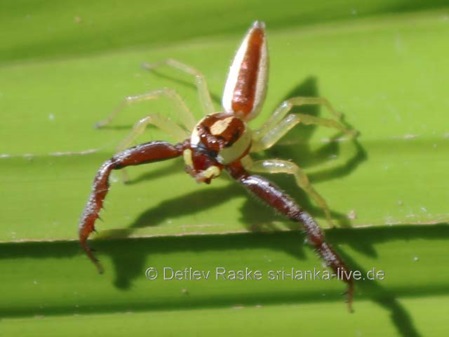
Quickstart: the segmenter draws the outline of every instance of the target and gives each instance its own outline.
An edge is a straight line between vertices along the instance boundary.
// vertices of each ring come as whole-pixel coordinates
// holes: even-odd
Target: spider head
[[[246,125],[241,119],[230,113],[216,113],[205,116],[195,127],[190,138],[190,147],[184,150],[184,160],[186,164],[186,171],[199,182],[211,183],[210,181],[220,175],[222,168],[242,158],[249,152],[251,145],[251,135]]]

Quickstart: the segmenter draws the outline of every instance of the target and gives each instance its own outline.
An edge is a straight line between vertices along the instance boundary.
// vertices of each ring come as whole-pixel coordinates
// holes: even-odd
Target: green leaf
[[[5,1],[0,4],[0,112],[0,184],[3,195],[0,210],[0,267],[2,271],[0,314],[3,323],[0,335],[89,335],[93,334],[216,335],[280,335],[300,331],[305,335],[445,335],[445,322],[441,308],[448,300],[447,248],[449,211],[448,204],[449,103],[444,85],[449,77],[448,50],[449,10],[443,1],[340,1],[336,2],[288,1],[281,3],[248,1],[233,5],[226,1],[146,2],[137,0],[120,3],[105,2]],[[341,294],[345,286],[337,280],[292,280],[287,273],[325,270],[300,233],[290,231],[292,225],[248,197],[243,189],[224,176],[209,186],[197,184],[184,173],[181,160],[129,169],[130,184],[122,185],[120,173],[115,175],[94,243],[107,272],[99,277],[77,245],[77,224],[98,166],[110,157],[136,121],[152,111],[175,116],[173,104],[162,99],[126,108],[110,126],[100,131],[91,127],[110,113],[125,97],[165,86],[177,89],[199,120],[202,113],[191,78],[166,68],[152,74],[138,67],[143,63],[174,57],[201,70],[207,78],[217,109],[230,60],[249,24],[256,19],[266,20],[271,60],[269,90],[263,114],[253,123],[259,126],[284,99],[295,95],[325,96],[360,134],[358,140],[335,140],[336,134],[325,129],[302,126],[294,130],[263,157],[291,159],[306,169],[315,188],[326,198],[339,225],[353,227],[326,230],[327,239],[338,249],[354,270],[366,273],[383,272],[383,279],[358,281],[353,316],[347,313]],[[322,212],[294,185],[292,177],[274,176],[270,178],[280,185],[326,227]],[[212,273],[207,280],[163,280],[163,270],[179,270],[182,277],[186,268]],[[228,280],[216,276],[220,270],[261,271],[262,280]],[[152,128],[140,140],[171,138]],[[147,280],[144,271],[151,267],[159,272],[157,280]],[[325,109],[304,109],[325,117]],[[284,277],[270,280],[271,272]]]

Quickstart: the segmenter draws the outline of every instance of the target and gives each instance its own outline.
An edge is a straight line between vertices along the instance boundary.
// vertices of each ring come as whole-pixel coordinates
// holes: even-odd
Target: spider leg
[[[325,240],[324,233],[312,217],[298,205],[295,202],[291,197],[282,191],[275,185],[264,178],[256,175],[251,175],[245,170],[239,161],[227,166],[226,169],[234,179],[240,183],[252,194],[291,220],[302,224],[306,234],[308,243],[312,245],[328,267],[332,269],[347,285],[347,289],[346,293],[349,310],[352,311],[352,302],[354,287],[352,275],[350,270],[342,259]]]
[[[182,128],[172,120],[163,115],[155,113],[152,113],[138,121],[134,126],[132,130],[128,136],[117,146],[117,152],[120,152],[127,148],[142,134],[143,134],[148,125],[152,125],[163,131],[165,133],[178,141],[181,141],[189,137],[189,132],[188,132]]]
[[[241,161],[246,169],[252,172],[263,173],[281,173],[290,174],[294,176],[297,185],[307,193],[323,211],[330,226],[334,228],[329,206],[325,200],[313,187],[304,171],[296,164],[289,161],[276,159],[253,161],[248,155]]]
[[[336,129],[352,137],[356,135],[355,131],[347,128],[341,121],[341,116],[326,99],[322,98],[306,97],[295,97],[283,102],[275,111],[268,121],[262,125],[262,127],[253,133],[253,144],[250,152],[256,152],[269,149],[276,143],[290,130],[295,126],[300,123],[307,125],[318,125]],[[331,217],[330,210],[325,200],[312,186],[305,172],[298,166],[291,162],[280,160],[269,160],[253,162],[249,158],[244,160],[245,167],[251,171],[263,173],[285,173],[294,175],[297,185],[309,194],[319,207],[323,209],[327,220],[331,227],[334,227],[333,222]],[[323,105],[334,117],[334,119],[318,117],[301,113],[288,114],[293,107],[302,105]]]
[[[148,125],[153,125],[172,137],[177,141],[181,141],[187,138],[191,129],[188,128],[195,124],[193,115],[188,108],[180,96],[173,89],[164,88],[139,95],[126,97],[112,113],[105,119],[96,123],[96,127],[103,127],[112,122],[119,112],[129,105],[149,100],[160,98],[165,96],[171,99],[175,104],[182,123],[184,127],[182,127],[169,118],[160,114],[153,113],[148,115],[137,122],[128,136],[117,146],[116,151],[118,153],[129,147],[145,130]],[[126,170],[122,170],[122,179],[125,183],[128,179]]]
[[[192,130],[192,129],[196,123],[195,119],[192,113],[189,109],[184,101],[175,90],[168,88],[162,88],[142,94],[133,96],[127,96],[112,112],[109,116],[95,124],[96,127],[99,128],[103,127],[111,123],[114,118],[126,107],[132,104],[160,98],[165,96],[169,99],[174,103],[179,116],[181,122],[183,126],[186,130]]]
[[[174,59],[168,59],[155,63],[150,64],[148,63],[143,63],[143,68],[151,71],[162,66],[167,66],[190,75],[194,77],[199,97],[200,102],[206,115],[215,112],[210,93],[205,77],[200,71],[190,66],[178,61]]]
[[[182,154],[183,146],[181,143],[174,145],[164,142],[156,141],[139,145],[117,154],[103,164],[100,168],[94,180],[91,193],[81,218],[79,225],[79,237],[81,246],[91,260],[96,266],[99,272],[102,273],[103,269],[100,263],[93,253],[87,242],[88,236],[95,230],[94,223],[99,217],[99,213],[103,205],[104,200],[109,190],[109,177],[112,170],[117,170],[129,166],[145,164],[169,159],[177,157]]]
[[[347,128],[341,121],[341,114],[337,112],[325,98],[313,97],[294,97],[285,101],[277,108],[269,119],[263,124],[261,128],[255,131],[253,135],[254,143],[252,150],[254,152],[265,150],[271,147],[290,130],[299,123],[307,125],[317,125],[334,128],[352,137],[356,135],[357,131]],[[301,105],[323,105],[334,117],[334,119],[328,118],[323,118],[301,113],[291,114],[287,115],[293,108]]]
[[[174,122],[170,119],[160,114],[153,113],[143,118],[136,123],[128,136],[120,142],[116,149],[117,153],[121,152],[130,147],[135,140],[144,132],[149,125],[153,125],[172,137],[178,141],[181,141],[189,137],[189,133]],[[122,169],[122,178],[123,182],[128,182],[128,177],[126,169]]]

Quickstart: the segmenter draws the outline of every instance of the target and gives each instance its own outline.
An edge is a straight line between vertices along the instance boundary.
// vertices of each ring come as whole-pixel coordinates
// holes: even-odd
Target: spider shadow
[[[310,141],[318,126],[314,125],[305,126],[300,124],[289,131],[280,142],[262,154],[253,154],[256,159],[280,158],[293,161],[305,169],[316,167],[329,162],[329,158],[339,157],[341,160],[336,165],[327,165],[323,168],[307,174],[312,184],[339,178],[348,175],[367,159],[367,154],[357,138],[351,139],[352,155],[341,158],[341,144],[338,140],[342,135],[338,133],[334,134],[327,143],[316,149],[312,149]],[[309,196],[292,183],[293,177],[285,175],[270,175],[269,179],[282,187],[286,187],[286,191],[296,199],[303,208],[307,209],[313,217],[324,216],[323,210],[312,203]],[[293,87],[271,111],[278,107],[287,99],[293,97],[320,97],[316,77],[310,76],[302,82]],[[195,83],[171,75],[171,69],[157,69],[148,72],[158,77],[166,79],[183,86],[196,90]],[[323,108],[317,105],[305,105],[300,107],[295,107],[289,112],[294,114],[299,112],[321,118]],[[340,227],[350,227],[350,222],[346,214],[330,209],[331,216]],[[153,179],[156,175],[154,171],[127,182],[127,184],[134,184],[149,179]],[[106,125],[104,129],[116,130],[131,129],[131,125]],[[260,230],[251,221],[253,217],[244,211],[247,216],[248,223],[251,229],[255,231]],[[216,104],[220,105],[220,97],[211,92],[211,98]],[[343,115],[342,121],[347,127],[352,128],[345,120]],[[173,171],[177,166],[170,166],[168,173]],[[260,224],[259,220],[255,223]]]
[[[238,196],[245,193],[242,188],[229,179],[229,185],[222,187],[210,187],[189,193],[171,200],[162,201],[157,207],[148,209],[140,214],[128,228],[105,232],[103,237],[129,237],[137,228],[148,227],[153,227],[167,222],[168,218],[174,218],[192,215],[199,209],[205,211],[218,206],[232,195]],[[322,146],[317,151],[311,148],[309,142],[318,126],[313,125],[302,128],[294,128],[289,133],[290,138],[294,140],[294,146],[283,146],[282,153],[277,152],[276,146],[262,154],[265,158],[281,157],[299,162],[303,161],[303,167],[313,166],[328,160],[329,156],[339,156],[340,142],[330,142]],[[276,231],[285,226],[292,230],[300,230],[302,225],[286,221],[277,215],[267,207],[262,207],[249,198],[241,208],[241,222],[247,225],[246,229],[252,232]],[[358,167],[360,163],[366,159],[366,153],[358,141],[353,139],[354,148],[353,155],[345,160],[343,164],[315,173],[311,178],[312,183],[316,180],[323,180],[334,179],[347,175]],[[283,188],[305,209],[314,217],[323,215],[323,211],[312,204],[307,194],[292,183],[293,176],[279,174],[281,175],[270,175],[269,179]],[[317,86],[317,81],[314,77],[310,77],[289,91],[277,106],[290,97],[300,96],[305,97],[319,97]],[[130,185],[163,177],[183,169],[180,161],[173,161],[168,166],[145,173],[127,182]],[[292,113],[300,111],[316,117],[320,116],[320,109],[316,104],[293,109]],[[349,221],[346,215],[335,211],[330,210],[333,216],[342,227],[350,227]],[[353,247],[369,255],[373,253],[368,247],[364,245]],[[194,87],[193,83],[185,82],[185,84]],[[178,82],[184,83],[183,81],[172,79]]]
[[[244,252],[248,250],[264,248],[274,251],[280,251],[292,256],[296,259],[303,261],[307,259],[305,255],[305,245],[301,244],[306,237],[302,232],[297,232],[247,233],[221,235],[191,236],[164,238],[145,238],[129,240],[108,240],[96,242],[102,252],[106,252],[111,258],[116,269],[116,277],[115,285],[124,290],[129,288],[133,279],[141,276],[148,262],[147,257],[158,254],[185,253],[194,252],[203,255],[211,251],[224,253],[230,249]],[[367,270],[348,255],[341,251],[338,246],[343,244],[352,246],[356,242],[361,245],[372,247],[395,241],[410,242],[426,239],[430,242],[444,238],[449,238],[449,226],[445,224],[430,226],[406,226],[375,228],[361,228],[357,230],[339,228],[326,231],[327,238],[333,243],[335,248],[352,269],[360,271],[363,275],[367,275]],[[395,293],[382,285],[382,281],[372,280],[356,281],[356,299],[369,299],[389,312],[393,324],[401,336],[419,336],[420,334],[414,324],[411,316],[396,297]],[[284,296],[280,295],[275,298],[261,294],[257,299],[257,303],[302,303],[333,300],[342,301],[341,294],[335,293],[328,293],[325,298],[320,297],[318,293],[304,294],[290,293]],[[426,288],[401,290],[402,296],[410,297],[445,294],[449,291],[449,286],[432,289]],[[200,304],[205,307],[216,307],[233,305],[233,299],[213,298]],[[372,248],[370,256],[377,258],[376,250]],[[235,192],[230,185],[226,193]],[[253,305],[249,298],[244,304]],[[214,192],[207,196],[214,197]],[[161,307],[165,304],[154,304]],[[357,300],[355,303],[357,315]]]
[[[300,164],[302,168],[316,167],[329,162],[329,157],[341,157],[340,152],[341,143],[337,141],[341,134],[337,132],[330,141],[317,149],[312,149],[310,141],[318,126],[314,125],[299,125],[289,131],[279,146],[275,145],[264,153],[252,155],[257,159],[280,158],[293,161]],[[346,176],[356,169],[367,157],[366,152],[356,137],[350,141],[352,148],[350,156],[346,155],[335,165],[329,165],[308,175],[312,184]],[[306,209],[315,217],[324,215],[323,210],[312,203],[308,195],[294,184],[290,183],[295,179],[287,175],[269,175],[269,179],[283,188],[298,201],[301,206]],[[320,97],[316,77],[309,77],[290,90],[281,101],[276,104],[275,108],[290,97]],[[315,104],[292,108],[291,114],[300,112],[320,118],[322,109]],[[341,227],[350,227],[350,222],[346,214],[330,209],[331,215]],[[167,75],[163,72],[157,70],[152,72],[158,76],[195,89],[195,84]],[[259,217],[254,218],[249,212],[244,211],[245,223],[251,224],[249,229],[258,230],[253,224],[260,224]],[[155,172],[150,172],[126,183],[131,184],[156,178]],[[219,96],[211,95],[214,102],[219,104]],[[179,166],[170,166],[167,173],[174,171]],[[110,126],[106,128],[120,129],[126,126]],[[352,127],[343,120],[347,127]]]
[[[275,232],[270,234],[250,233],[223,235],[140,238],[134,239],[98,240],[93,244],[99,249],[101,260],[105,259],[106,255],[111,259],[116,271],[116,287],[125,290],[130,289],[133,279],[142,278],[145,269],[151,261],[151,256],[179,253],[198,252],[199,261],[187,261],[187,263],[209,265],[207,258],[201,261],[201,256],[207,256],[209,252],[222,252],[223,259],[219,264],[226,263],[226,251],[231,249],[244,255],[247,251],[262,248],[286,253],[298,259],[304,260],[305,245],[301,244],[305,237],[301,232]],[[434,241],[449,240],[449,224],[432,225],[417,225],[374,228],[345,229],[341,228],[326,231],[326,235],[338,252],[350,266],[366,275],[366,269],[337,247],[342,244],[351,245],[355,242],[372,247],[396,241],[405,242],[411,245],[415,242],[426,240],[430,246]],[[183,301],[167,302],[164,298],[151,301],[139,301],[133,304],[133,310],[139,311],[192,309],[192,305],[203,308],[220,308],[233,306],[237,302],[248,306],[260,304],[283,304],[314,303],[321,301],[324,305],[329,301],[343,301],[338,291],[330,292],[324,297],[320,296],[321,291],[308,294],[293,291],[272,296],[261,292],[255,297],[229,296],[204,298],[196,302]],[[398,300],[394,289],[387,289],[378,281],[363,280],[356,282],[355,316],[358,311],[357,303],[362,299],[369,299],[387,311],[400,336],[421,336],[410,315]],[[51,258],[69,260],[82,254],[78,242],[68,241],[7,242],[0,244],[0,256],[4,259],[9,259],[20,266],[20,259],[35,260],[38,267],[41,260]],[[69,315],[74,313],[72,305],[56,309],[50,305],[38,307],[30,306],[19,310],[3,312],[1,317],[28,317],[32,315],[64,314]],[[405,298],[446,295],[449,291],[449,284],[443,283],[436,287],[410,287],[395,291]],[[95,312],[112,310],[124,310],[124,306],[108,307],[81,307],[82,312]],[[52,282],[53,278],[42,268],[42,272],[35,275],[44,282]],[[78,269],[72,270],[68,267],[63,271],[64,275],[77,275]],[[423,272],[417,264],[411,274]],[[395,252],[384,251],[394,257]],[[91,277],[99,277],[93,273]],[[88,263],[86,258],[82,263]]]
[[[306,126],[301,124],[293,129],[285,136],[283,143],[288,145],[282,147],[282,151],[289,155],[293,159],[297,159],[305,168],[319,166],[329,162],[329,158],[338,157],[341,153],[341,144],[338,139],[343,135],[340,131],[330,137],[328,142],[315,150],[311,148],[311,141],[314,134],[319,127],[318,125],[310,125]],[[348,140],[353,147],[353,155],[344,159],[344,163],[339,165],[334,165],[318,171],[309,175],[310,180],[314,182],[319,182],[333,179],[337,179],[350,174],[353,171],[363,162],[368,159],[368,155],[359,141],[357,137]],[[316,78],[311,76],[302,83],[298,85],[290,91],[284,99],[285,100],[291,97],[320,97]],[[311,116],[327,118],[332,117],[328,111],[329,116],[323,116],[324,107],[316,105],[305,105],[300,107],[294,107],[290,113],[297,113],[301,112]],[[341,121],[348,129],[357,130],[346,120],[346,116],[342,114]]]
[[[333,229],[327,233],[332,240],[337,242],[346,238],[350,238],[348,243],[353,247],[359,247],[363,246],[370,247],[368,250],[364,250],[370,257],[377,258],[377,253],[373,247],[378,244],[389,243],[395,241],[408,242],[408,243],[419,240],[439,240],[443,238],[449,239],[449,225],[444,223],[431,226],[425,225],[414,225],[390,227],[385,227],[359,228],[357,231],[352,229],[338,229],[335,233]],[[399,335],[417,337],[422,335],[415,326],[412,318],[405,308],[397,299],[392,290],[386,288],[381,285],[382,281],[365,279],[355,283],[359,293],[366,295],[375,303],[386,310],[390,312],[390,317],[393,324],[396,328]],[[446,295],[449,290],[449,286],[444,287],[437,287],[431,290],[426,291],[414,289],[409,289],[401,295],[411,297],[420,296],[419,292],[434,295]],[[337,248],[337,250],[346,262],[355,270],[361,271],[362,275],[367,275],[367,270],[348,255]]]
[[[175,208],[177,216],[192,214],[198,209],[212,209],[220,204],[230,195],[239,195],[243,190],[235,185],[229,184],[224,187],[210,187],[209,189],[193,192],[170,201],[163,201],[156,208],[148,209],[135,219],[130,227],[118,236],[125,237],[136,228],[152,226],[156,226],[167,220],[167,215],[173,218]],[[312,149],[309,142],[318,126],[309,126],[301,129],[295,128],[290,131],[287,141],[293,139],[294,146],[283,146],[281,154],[275,147],[266,152],[266,158],[273,157],[286,157],[300,163],[302,167],[306,168],[324,163],[331,156],[337,156],[340,152],[340,143],[336,141],[338,135],[328,143],[322,146],[317,150]],[[409,315],[392,294],[389,294],[376,280],[358,286],[378,295],[372,297],[373,301],[392,312],[392,319],[401,334],[405,336],[415,336],[419,335]],[[367,157],[366,151],[355,138],[352,142],[354,146],[353,155],[342,164],[316,172],[309,176],[312,182],[316,182],[339,178],[349,174],[359,166]],[[242,222],[250,224],[248,229],[252,231],[277,230],[273,223],[278,219],[269,208],[261,208],[251,200],[242,205]],[[134,274],[137,278],[144,267],[144,259],[134,256],[131,263],[128,257],[119,254],[111,254],[117,271],[116,287],[127,289]],[[309,198],[300,190],[291,184],[290,177],[280,175],[269,177],[282,186],[288,186],[287,191],[315,216],[322,211],[311,205]],[[315,78],[311,77],[286,94],[286,98],[295,96],[314,97],[319,97]],[[299,259],[304,259],[304,252],[302,246],[285,245],[285,237],[281,241],[269,244],[272,249],[283,250]],[[177,162],[169,167],[159,171],[145,174],[133,180],[131,184],[153,179],[170,173],[181,168]],[[351,246],[369,256],[377,256],[373,245],[362,239],[349,242]],[[320,116],[320,110],[318,106],[302,106],[299,111],[315,116]],[[202,249],[195,245],[191,247],[183,247],[184,250],[199,250],[218,249],[226,250],[227,245],[221,245],[216,242],[207,248]],[[232,240],[232,246],[246,249],[249,236],[245,236],[241,242]],[[332,215],[339,220],[340,225],[348,225],[346,216],[332,210]],[[341,228],[327,231],[330,238],[341,236]],[[354,268],[360,271],[364,270],[346,255],[345,259]],[[291,236],[301,242],[300,234],[296,233]],[[164,247],[160,250],[173,252],[173,248]],[[290,225],[290,229],[297,230],[299,225]]]
[[[338,140],[342,136],[341,132],[334,133],[327,143],[316,149],[312,148],[311,141],[319,125],[305,125],[299,124],[291,130],[276,144],[261,155],[255,155],[259,159],[280,158],[293,161],[306,171],[310,168],[316,168],[313,173],[307,173],[312,184],[339,178],[348,175],[367,159],[367,154],[358,139],[354,138],[347,141],[351,151],[341,151],[342,143]],[[292,184],[293,177],[286,175],[270,175],[270,179],[284,188],[306,209],[314,216],[324,216],[323,210],[314,205],[306,193],[298,188],[296,184]],[[293,97],[320,97],[316,77],[310,76],[301,83],[292,88],[274,108],[279,106],[287,99]],[[323,107],[316,105],[304,105],[291,109],[290,114],[301,113],[317,117],[329,118],[333,116],[323,116]],[[340,227],[351,227],[347,215],[330,209],[331,214]],[[353,129],[343,116],[341,121],[346,127]],[[339,158],[339,160],[329,164],[329,158]]]

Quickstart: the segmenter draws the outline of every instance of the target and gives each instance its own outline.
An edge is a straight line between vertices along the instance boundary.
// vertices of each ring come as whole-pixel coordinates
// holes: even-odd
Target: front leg
[[[232,177],[246,187],[251,193],[282,214],[292,220],[302,224],[306,233],[308,242],[312,245],[327,265],[347,284],[347,299],[349,310],[352,311],[352,302],[354,285],[353,284],[352,273],[341,258],[325,240],[324,233],[312,217],[298,205],[295,202],[291,197],[282,191],[275,185],[264,178],[256,175],[251,175],[245,170],[240,162],[235,162],[226,168]]]
[[[99,217],[99,213],[103,206],[103,202],[108,192],[109,186],[109,177],[112,170],[117,170],[129,166],[144,164],[169,159],[182,155],[183,145],[181,143],[174,145],[160,141],[154,141],[131,148],[117,154],[103,164],[99,170],[94,180],[91,194],[81,218],[79,225],[79,237],[81,246],[91,260],[96,266],[99,272],[103,273],[103,268],[87,244],[87,240],[89,236],[95,229],[94,223]]]

